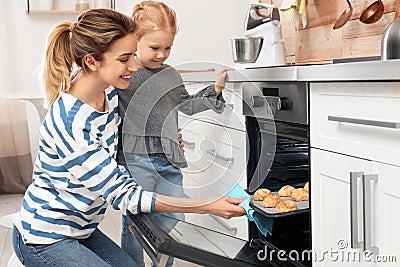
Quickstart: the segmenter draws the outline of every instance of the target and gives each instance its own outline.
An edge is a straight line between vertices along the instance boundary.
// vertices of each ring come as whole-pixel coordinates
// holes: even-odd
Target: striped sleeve
[[[141,187],[136,184],[134,179],[129,177],[128,173],[117,165],[116,161],[111,157],[105,149],[95,144],[77,149],[73,153],[69,154],[63,159],[64,165],[75,179],[80,183],[84,184],[89,191],[99,194],[116,209],[121,209],[125,215],[127,210],[133,213],[147,212],[153,212],[153,193],[143,191]]]
[[[67,102],[59,101],[59,106],[50,110],[52,118],[47,126],[47,130],[52,136],[55,142],[56,149],[64,168],[69,172],[72,183],[82,184],[93,194],[101,197],[116,209],[120,209],[125,214],[128,209],[131,213],[148,212],[152,212],[153,200],[153,193],[144,191],[135,181],[124,168],[120,168],[113,156],[115,155],[110,149],[113,144],[107,141],[112,135],[117,143],[116,124],[108,122],[113,113],[107,115],[96,112],[88,113],[86,108],[78,101],[72,104]]]

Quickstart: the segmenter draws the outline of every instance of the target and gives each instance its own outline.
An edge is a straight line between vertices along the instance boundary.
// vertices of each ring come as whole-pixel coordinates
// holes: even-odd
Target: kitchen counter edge
[[[346,63],[317,65],[291,66],[283,66],[260,68],[228,71],[227,82],[242,82],[251,81],[255,82],[262,81],[307,81],[312,82],[325,81],[329,82],[342,81],[400,81],[400,60],[376,61]],[[209,73],[186,73],[182,74],[184,82],[198,82],[215,81],[216,74],[213,72]]]

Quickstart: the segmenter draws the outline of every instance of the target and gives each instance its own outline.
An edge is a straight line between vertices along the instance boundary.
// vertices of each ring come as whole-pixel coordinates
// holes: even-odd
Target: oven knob
[[[265,98],[261,96],[253,96],[251,101],[252,107],[257,108],[255,107],[260,107],[264,106],[265,100]]]
[[[290,105],[291,105],[289,101],[286,97],[282,97],[280,98],[281,102],[281,106],[280,110],[290,110]]]

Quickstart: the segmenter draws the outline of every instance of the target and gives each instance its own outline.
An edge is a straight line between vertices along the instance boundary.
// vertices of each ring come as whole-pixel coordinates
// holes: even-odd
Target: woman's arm
[[[237,205],[241,203],[245,199],[230,198],[232,197],[225,196],[217,198],[194,199],[186,198],[177,198],[161,195],[157,195],[156,200],[154,206],[154,212],[194,213],[198,213],[202,214],[209,213],[225,218],[229,218],[234,217],[241,216],[246,214],[245,210]]]

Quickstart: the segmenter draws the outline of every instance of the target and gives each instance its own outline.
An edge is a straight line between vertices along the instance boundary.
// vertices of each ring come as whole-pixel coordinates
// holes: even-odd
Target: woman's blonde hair
[[[127,35],[135,32],[136,26],[131,18],[116,11],[108,9],[92,9],[79,16],[78,21],[74,23],[68,22],[62,22],[55,26],[50,32],[47,38],[45,54],[44,60],[42,64],[42,76],[46,94],[45,106],[48,108],[59,97],[62,92],[67,92],[71,85],[73,70],[77,67],[87,73],[89,70],[84,62],[86,55],[92,55],[95,59],[99,61],[103,60],[103,54],[109,49],[113,42]]]
[[[131,17],[135,22],[137,26],[136,34],[139,40],[143,35],[156,30],[164,30],[168,31],[174,35],[177,33],[178,29],[177,25],[176,14],[174,10],[162,2],[152,1],[144,1],[140,3],[135,5],[133,9]]]

